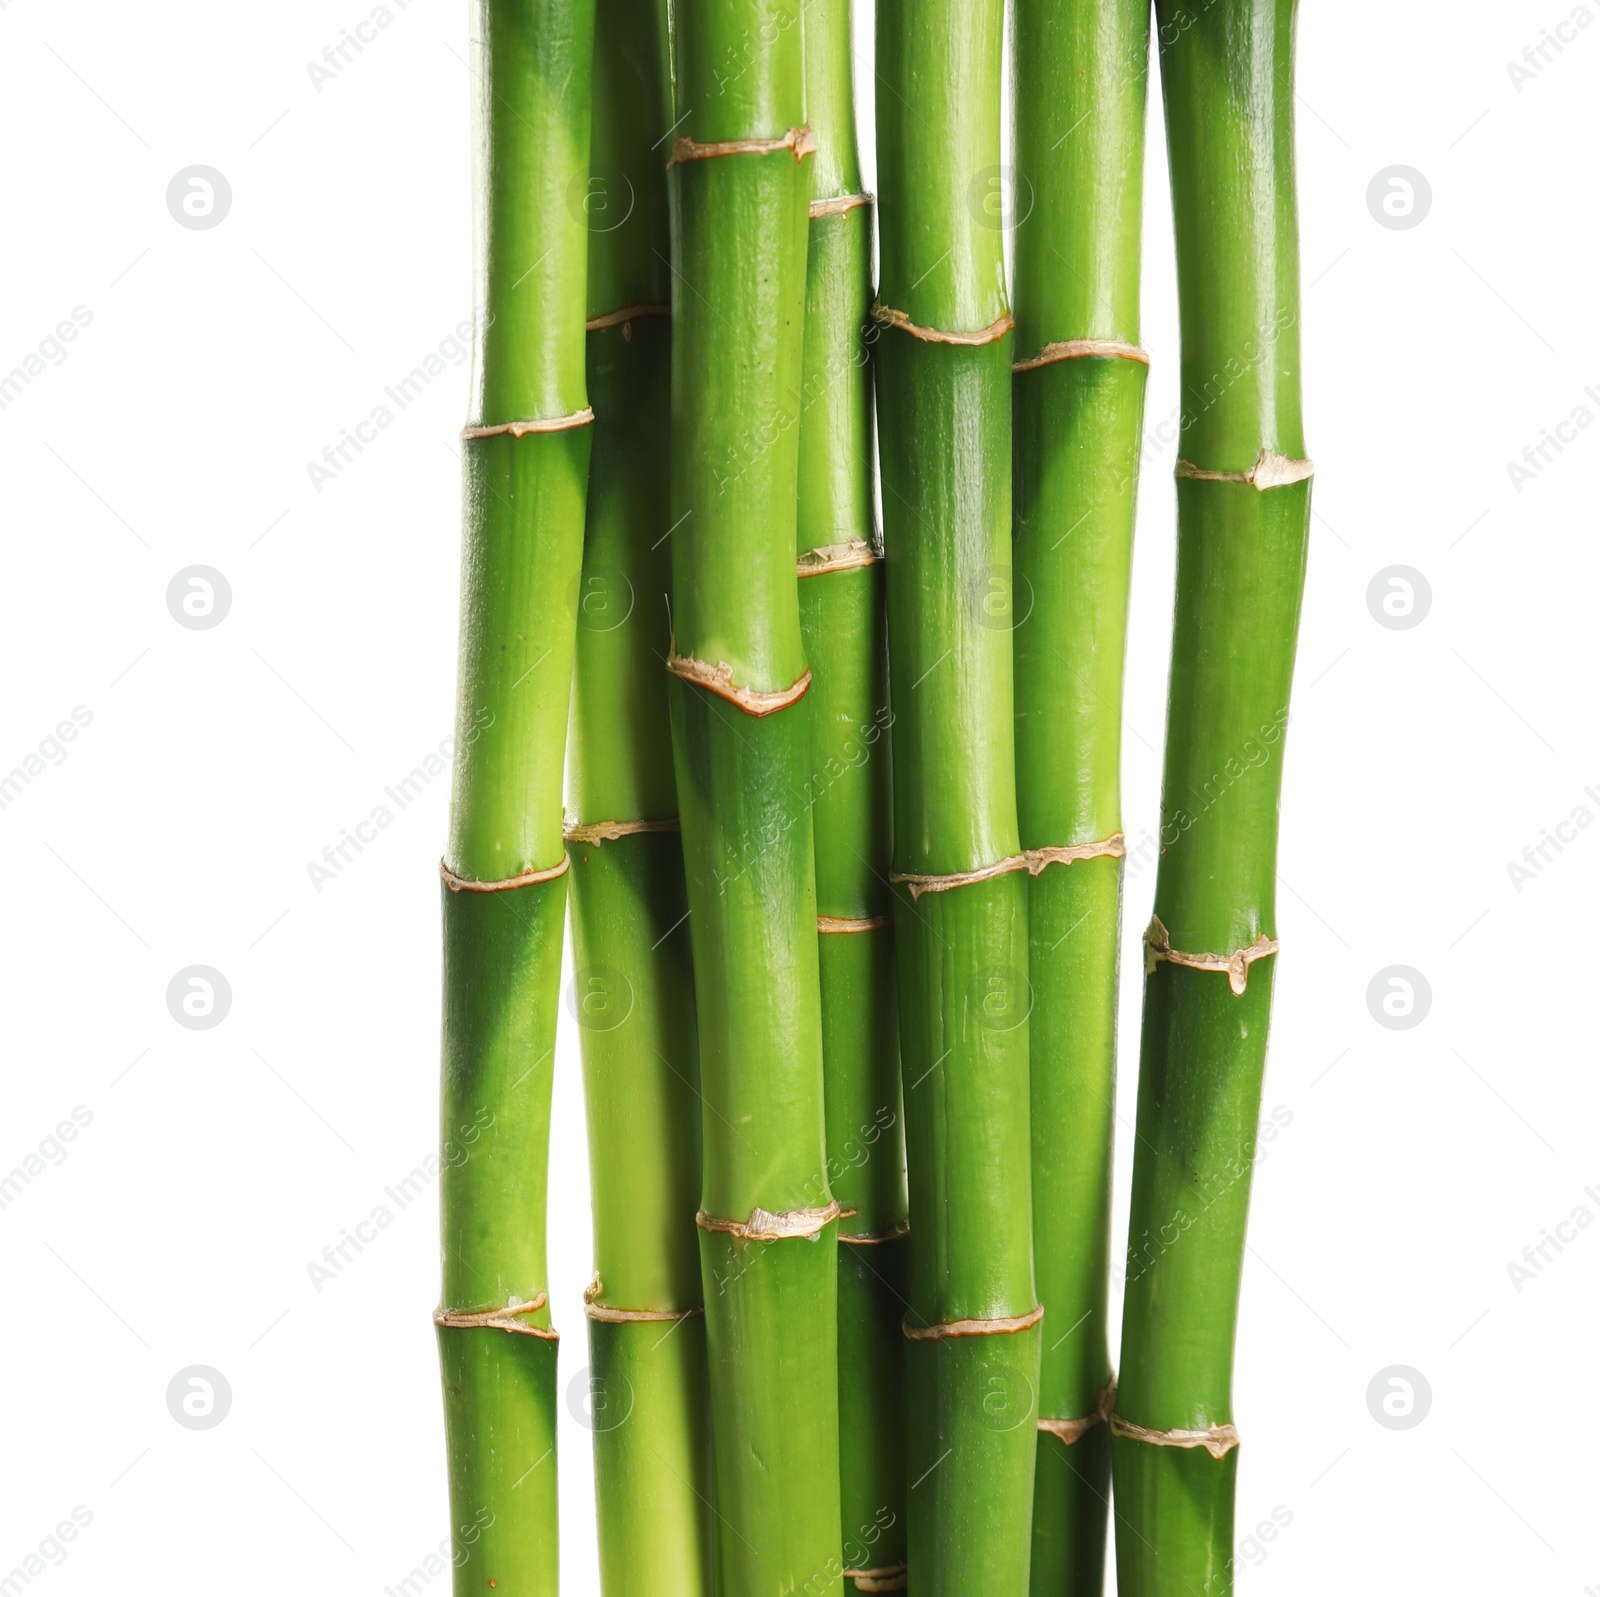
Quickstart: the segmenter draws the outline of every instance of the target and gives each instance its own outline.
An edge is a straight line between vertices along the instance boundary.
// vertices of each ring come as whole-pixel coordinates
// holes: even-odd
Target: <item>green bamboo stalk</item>
[[[874,514],[870,352],[863,336],[871,307],[871,200],[862,191],[854,118],[849,0],[809,0],[805,16],[805,100],[819,150],[813,159],[799,465],[798,543],[802,636],[814,670],[809,702],[829,1178],[847,1217],[839,1237],[839,1416],[841,1439],[841,1548],[846,1573],[862,1591],[898,1590],[905,1578],[906,1425],[901,1325],[908,1282],[907,1205],[891,897],[888,671],[883,572]]]
[[[569,798],[574,995],[583,1059],[590,1152],[596,1272],[586,1299],[601,1588],[613,1597],[647,1591],[666,1597],[708,1597],[711,1590],[710,1473],[703,1308],[694,1218],[699,1184],[698,1074],[685,887],[677,824],[663,659],[669,647],[667,518],[671,336],[667,182],[659,142],[669,125],[667,12],[658,0],[599,0],[596,9],[594,137],[589,185],[588,386],[596,415],[578,620]]]
[[[909,1408],[908,1585],[922,1597],[1019,1597],[1027,1591],[1041,1337],[1032,1263],[1029,1169],[1027,893],[1015,794],[1011,625],[1011,320],[1005,301],[1000,171],[1001,0],[880,0],[878,20],[881,276],[877,357],[893,716],[895,913],[913,1247],[907,1358]]]
[[[1014,635],[1019,819],[1023,848],[1040,852],[1030,892],[1032,1151],[1035,1269],[1050,1328],[1044,1339],[1031,1575],[1033,1597],[1099,1597],[1103,1589],[1111,1464],[1106,1416],[1111,1380],[1107,1312],[1121,883],[1120,729],[1134,514],[1147,362],[1138,346],[1141,211],[1149,17],[1148,0],[1017,0],[1015,120],[1020,216],[1016,236],[1015,549],[1020,614]]]
[[[1120,1383],[1112,1424],[1119,1590],[1127,1597],[1230,1593],[1237,1451],[1230,1382],[1246,1220],[1276,959],[1274,885],[1283,746],[1306,561],[1311,465],[1304,458],[1299,375],[1299,280],[1293,144],[1293,0],[1217,0],[1199,13],[1178,0],[1157,0],[1179,274],[1184,432],[1178,474],[1178,568],[1163,796],[1163,850],[1150,929]]]
[[[672,375],[672,739],[688,889],[704,1110],[700,1241],[712,1407],[720,1591],[730,1597],[842,1592],[836,1336],[838,1210],[827,1184],[812,822],[808,787],[810,718],[796,579],[797,455],[811,137],[804,123],[798,0],[683,0],[673,15],[680,122],[672,152],[674,353]]]
[[[588,230],[568,194],[588,177],[593,10],[589,0],[482,0],[474,15],[476,338],[470,423],[463,433],[464,487],[462,610],[451,822],[443,870],[444,964],[441,1211],[443,1284],[436,1321],[443,1376],[457,1593],[554,1594],[558,1589],[556,1478],[556,1343],[548,1306],[545,1245],[549,1118],[567,864],[561,841],[561,776],[575,642],[574,602],[579,578],[590,445],[582,343]]]

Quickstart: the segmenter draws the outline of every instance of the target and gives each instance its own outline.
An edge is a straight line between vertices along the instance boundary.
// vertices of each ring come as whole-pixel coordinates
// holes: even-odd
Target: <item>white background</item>
[[[429,1315],[437,1285],[434,1189],[400,1212],[385,1194],[435,1146],[441,780],[318,893],[306,869],[452,729],[463,364],[447,372],[320,493],[306,469],[470,313],[466,8],[416,0],[332,81],[315,88],[306,69],[367,7],[0,3],[0,116],[5,220],[0,373],[82,306],[93,321],[0,415],[5,624],[0,633],[0,772],[20,762],[80,705],[93,721],[0,815],[5,1036],[0,1174],[81,1105],[93,1122],[0,1213],[6,1372],[0,1407],[0,1576],[81,1504],[93,1521],[29,1589],[383,1593],[447,1536],[440,1404]],[[1593,1498],[1600,1228],[1585,1229],[1518,1291],[1506,1266],[1580,1205],[1600,1217],[1592,989],[1600,830],[1583,831],[1518,891],[1506,866],[1600,788],[1593,668],[1599,427],[1588,429],[1518,492],[1506,465],[1581,404],[1600,418],[1591,163],[1600,25],[1517,86],[1506,68],[1574,7],[1479,1],[1439,12],[1361,1],[1308,7],[1301,26],[1300,126],[1307,434],[1317,465],[1313,543],[1284,794],[1278,1002],[1264,1107],[1293,1115],[1257,1172],[1238,1355],[1242,1535],[1277,1507],[1293,1517],[1273,1542],[1241,1549],[1243,1590],[1305,1597],[1350,1589],[1581,1593],[1600,1584]],[[1152,441],[1144,474],[1128,677],[1125,828],[1133,847],[1156,823],[1173,552],[1172,444]],[[576,1039],[563,1006],[549,1224],[563,1389],[586,1365],[580,1297],[590,1264]],[[1154,104],[1146,208],[1150,428],[1175,414],[1178,355],[1166,171]],[[595,1592],[587,1433],[567,1415],[561,1437],[565,1589]],[[183,1030],[166,1010],[168,980],[192,963],[225,973],[233,1007],[214,1030]],[[184,1430],[166,1410],[168,1381],[192,1363],[225,1373],[233,1408],[214,1430]],[[226,174],[233,206],[214,230],[180,228],[164,202],[169,179],[194,163]],[[221,626],[188,631],[167,612],[168,580],[193,563],[225,573],[233,604]],[[1433,1007],[1418,1027],[1389,1031],[1368,1013],[1368,981],[1393,963],[1424,973]],[[1426,174],[1433,207],[1414,229],[1380,227],[1365,200],[1373,174],[1399,163]],[[1379,626],[1365,599],[1373,575],[1396,563],[1424,573],[1433,605],[1411,630]],[[1421,1371],[1433,1396],[1422,1424],[1395,1432],[1368,1413],[1368,1382],[1391,1364]],[[1124,1036],[1133,1039],[1154,870],[1130,871],[1125,915]],[[396,1222],[319,1293],[306,1266],[381,1203]],[[1135,1082],[1132,1045],[1124,1061],[1118,1193],[1126,1193]],[[857,17],[870,182],[870,10]]]

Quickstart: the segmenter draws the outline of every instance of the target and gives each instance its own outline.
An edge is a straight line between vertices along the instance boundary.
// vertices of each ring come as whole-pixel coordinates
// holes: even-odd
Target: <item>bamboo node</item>
[[[857,918],[828,916],[819,914],[817,918],[817,932],[822,935],[863,933],[887,928],[893,925],[893,916],[888,914]]]
[[[748,1221],[740,1221],[715,1217],[702,1210],[696,1216],[696,1223],[702,1230],[730,1234],[745,1240],[760,1241],[815,1237],[828,1225],[838,1219],[842,1212],[837,1202],[830,1202],[826,1207],[775,1212],[758,1207],[752,1209]]]
[[[1307,459],[1294,459],[1263,448],[1253,466],[1245,472],[1227,472],[1206,470],[1180,457],[1175,468],[1174,477],[1183,480],[1229,482],[1248,484],[1261,491],[1310,479],[1314,473],[1314,463]]]
[[[1241,1438],[1233,1423],[1215,1425],[1203,1430],[1157,1430],[1134,1424],[1113,1412],[1109,1417],[1111,1435],[1152,1445],[1183,1448],[1204,1447],[1214,1459],[1222,1460],[1231,1449],[1240,1445]]]
[[[565,874],[571,861],[564,855],[560,865],[542,869],[532,868],[513,878],[496,881],[484,881],[462,878],[451,872],[442,858],[439,867],[441,877],[451,892],[489,893],[512,890],[553,880]]]
[[[701,143],[683,136],[676,138],[668,166],[738,154],[770,154],[785,150],[792,150],[797,164],[807,155],[815,153],[817,147],[814,133],[808,124],[789,128],[781,137],[773,139],[741,139]]]
[[[1109,1419],[1115,1402],[1116,1384],[1113,1379],[1098,1393],[1094,1409],[1087,1415],[1075,1418],[1062,1419],[1040,1418],[1037,1423],[1039,1430],[1055,1436],[1066,1446],[1072,1445],[1097,1426]]]
[[[1014,320],[1008,311],[987,327],[974,331],[947,331],[926,327],[915,323],[903,312],[875,301],[871,312],[873,319],[883,325],[897,328],[927,342],[973,347],[985,346],[1003,339],[1014,327]]]
[[[881,562],[883,556],[870,542],[859,537],[852,537],[844,542],[812,549],[801,555],[797,562],[797,576],[801,578],[863,567]]]
[[[927,1326],[914,1326],[908,1320],[902,1323],[902,1332],[905,1339],[919,1341],[983,1335],[1013,1334],[1030,1329],[1043,1320],[1044,1307],[1040,1305],[1028,1314],[1014,1317],[986,1319],[964,1319]]]
[[[584,1292],[585,1313],[589,1319],[605,1323],[671,1322],[705,1314],[702,1306],[696,1306],[682,1310],[632,1310],[616,1308],[597,1302],[603,1291],[602,1277],[596,1275]]]
[[[808,666],[796,681],[787,688],[773,691],[758,690],[734,685],[732,665],[724,662],[714,665],[678,654],[674,643],[669,649],[666,665],[668,671],[684,680],[703,687],[754,717],[763,717],[787,708],[804,696],[811,683],[811,672]]]
[[[1172,949],[1168,932],[1158,916],[1153,916],[1144,938],[1146,953],[1146,976],[1152,974],[1160,960],[1202,971],[1226,972],[1230,988],[1236,997],[1246,993],[1250,963],[1278,953],[1280,946],[1276,939],[1262,934],[1249,946],[1224,955],[1211,953],[1189,953]]]
[[[1069,865],[1075,862],[1103,857],[1122,858],[1125,854],[1125,835],[1119,831],[1104,839],[1088,843],[1063,846],[1051,846],[1026,850],[1023,855],[1030,875],[1037,878],[1051,863]]]
[[[655,302],[642,302],[626,305],[585,320],[586,331],[606,330],[634,320],[653,317],[668,317],[672,313],[670,304]]]
[[[519,1317],[543,1310],[548,1302],[547,1294],[541,1291],[531,1300],[513,1299],[505,1306],[479,1311],[447,1310],[441,1307],[433,1313],[433,1322],[437,1327],[460,1329],[496,1329],[533,1336],[542,1340],[559,1341],[559,1334],[554,1330],[527,1324]]]
[[[914,903],[923,893],[947,891],[984,881],[1011,872],[1031,869],[1027,854],[1018,854],[970,871],[943,875],[923,875],[910,873],[890,872],[890,883],[907,885]]]
[[[900,1591],[905,1590],[907,1585],[907,1567],[903,1564],[899,1564],[860,1571],[849,1567],[841,1571],[842,1578],[854,1580],[858,1591],[869,1593]]]
[[[1033,356],[1014,362],[1011,369],[1014,374],[1036,369],[1065,360],[1094,357],[1123,359],[1149,366],[1150,362],[1148,353],[1140,347],[1120,340],[1087,338],[1047,343]]]
[[[498,424],[468,425],[461,430],[459,436],[462,441],[469,441],[507,434],[516,439],[526,435],[550,433],[591,425],[595,418],[591,408],[586,407],[569,415],[553,418],[521,420]]]
[[[589,823],[567,823],[563,829],[564,838],[568,843],[591,844],[595,845],[633,835],[665,833],[676,833],[680,831],[680,822],[677,816],[663,818],[626,821],[605,821]]]
[[[864,192],[810,201],[809,218],[814,220],[819,218],[843,214],[855,208],[875,205],[875,196]]]
[[[909,1220],[901,1219],[893,1222],[886,1228],[878,1232],[862,1233],[839,1233],[838,1239],[841,1244],[862,1245],[874,1245],[900,1240],[909,1235],[910,1229]]]

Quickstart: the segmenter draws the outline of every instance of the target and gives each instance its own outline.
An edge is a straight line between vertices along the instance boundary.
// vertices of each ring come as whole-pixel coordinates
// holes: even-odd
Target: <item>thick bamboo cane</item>
[[[862,193],[853,106],[849,0],[809,0],[805,13],[806,106],[819,149],[813,160],[800,444],[798,541],[802,633],[814,676],[809,701],[829,1173],[834,1195],[846,1212],[839,1236],[839,1394],[843,1560],[847,1575],[868,1591],[900,1590],[905,1580],[905,1426],[902,1320],[908,1281],[907,1206],[891,902],[888,670],[883,574],[874,513],[871,376],[865,338],[871,301],[871,197]]]
[[[800,631],[796,565],[797,443],[812,133],[804,123],[798,0],[686,0],[674,12],[677,103],[684,108],[672,149],[674,347],[672,381],[672,737],[689,900],[704,1109],[701,1238],[715,1461],[719,1589],[730,1597],[842,1591],[836,1337],[838,1209],[827,1182],[806,687],[810,682]]]
[[[1112,1428],[1120,1592],[1129,1597],[1231,1592],[1234,1489],[1238,1457],[1231,1398],[1234,1334],[1276,953],[1275,872],[1283,745],[1306,560],[1311,471],[1301,428],[1298,257],[1293,145],[1293,0],[1218,0],[1198,11],[1179,0],[1158,0],[1157,11],[1178,254],[1184,427],[1178,469],[1178,568],[1156,914],[1146,938],[1146,992],[1120,1382]]]
[[[1138,346],[1140,245],[1149,12],[1146,0],[1017,0],[1015,63],[1019,225],[1016,233],[1015,548],[1019,613],[1015,633],[1018,799],[1022,844],[1042,861],[1030,891],[1031,1065],[1035,1269],[1048,1318],[1043,1347],[1031,1581],[1033,1597],[1098,1597],[1103,1588],[1110,1479],[1110,1366],[1107,1314],[1122,846],[1119,773],[1123,672],[1135,502],[1147,361]]]
[[[1040,1332],[1032,1262],[1029,1154],[1027,877],[1017,827],[1012,696],[1010,335],[998,208],[1002,16],[1000,0],[880,0],[878,36],[881,284],[875,313],[893,713],[895,910],[912,1236],[911,1307],[907,1317],[909,1588],[923,1597],[1021,1597],[1028,1585]]]
[[[667,529],[671,328],[667,182],[658,143],[669,127],[667,14],[660,0],[597,0],[593,153],[589,190],[588,389],[596,416],[578,619],[568,837],[575,967],[573,993],[583,1056],[592,1184],[596,1275],[587,1295],[594,1461],[601,1585],[607,1596],[709,1597],[711,1586],[710,1481],[704,1318],[695,1223],[699,1181],[698,1069],[685,893],[662,661],[669,649]]]
[[[482,0],[474,15],[477,327],[471,418],[465,432],[462,609],[452,810],[445,862],[441,1210],[443,1285],[436,1325],[443,1373],[457,1594],[557,1592],[556,1343],[548,1306],[545,1245],[549,1117],[567,863],[561,841],[561,777],[571,683],[590,442],[583,341],[587,230],[568,196],[588,179],[593,12],[588,0]]]

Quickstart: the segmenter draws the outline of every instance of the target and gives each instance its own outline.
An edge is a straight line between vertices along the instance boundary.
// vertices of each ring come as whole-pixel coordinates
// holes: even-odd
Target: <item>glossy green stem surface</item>
[[[699,1023],[703,1142],[701,1255],[713,1423],[718,1589],[729,1597],[841,1591],[836,1331],[837,1220],[803,1235],[762,1241],[717,1228],[715,1221],[773,1230],[762,1216],[829,1209],[810,790],[810,712],[806,698],[758,716],[702,685],[674,678],[669,693]],[[810,168],[791,148],[684,159],[681,144],[673,167],[672,616],[677,654],[726,672],[728,691],[781,692],[805,676],[796,576],[797,464]],[[673,11],[679,139],[700,144],[779,139],[805,124],[798,0],[688,0]]]
[[[1126,355],[1079,355],[1020,370],[1014,376],[1016,625],[1014,630],[1018,801],[1022,845],[1028,849],[1099,843],[1120,834],[1121,710],[1135,499],[1147,365]],[[1017,0],[1015,106],[1019,223],[1015,240],[1017,353],[1024,362],[1055,345],[1094,339],[1138,347],[1141,211],[1150,7],[1141,0]],[[1040,1422],[1094,1416],[1111,1374],[1107,1310],[1116,1042],[1121,860],[1100,857],[1045,866],[1030,888],[1032,1156],[1035,1267],[1046,1318],[1040,1390]],[[1106,1427],[1097,1424],[1071,1440],[1039,1430],[1030,1581],[1033,1597],[1099,1597],[1104,1586],[1111,1450]]]
[[[871,206],[857,202],[810,219],[796,549],[803,562],[872,557],[873,563],[804,574],[800,587],[801,631],[814,676],[809,701],[818,912],[830,928],[819,936],[829,1179],[846,1214],[840,1226],[838,1328],[842,1562],[866,1579],[891,1580],[904,1569],[906,1468],[903,1318],[908,1284],[907,1199],[891,898],[888,666],[882,562],[876,561],[870,351],[864,337],[871,307]],[[853,103],[849,0],[810,0],[804,17],[807,109],[819,148],[811,168],[813,203],[861,199]]]
[[[556,1480],[556,1344],[549,1333],[545,1245],[549,1118],[566,881],[559,878],[495,892],[445,890],[441,1210],[443,1276],[440,1310],[458,1316],[510,1309],[521,1329],[440,1324],[457,1594],[547,1595],[558,1591]],[[461,624],[452,808],[445,864],[457,879],[491,884],[562,865],[561,779],[575,642],[574,614],[582,547],[591,429],[585,426],[515,437],[505,433],[465,441]],[[586,407],[583,337],[587,236],[580,207],[567,203],[588,178],[593,10],[588,2],[483,0],[474,10],[473,71],[476,214],[476,337],[470,423],[481,426],[573,416]]]
[[[1183,428],[1178,503],[1178,568],[1156,913],[1177,950],[1226,956],[1276,932],[1274,887],[1283,748],[1306,559],[1310,480],[1259,489],[1250,482],[1191,478],[1184,471],[1247,473],[1265,453],[1301,460],[1298,263],[1293,155],[1293,0],[1219,0],[1203,13],[1166,0],[1156,6],[1176,226],[1183,349]],[[1239,1287],[1275,966],[1274,955],[1250,963],[1246,991],[1236,996],[1228,974],[1157,962],[1147,975],[1118,1408],[1123,1420],[1154,1430],[1204,1431],[1233,1423],[1231,1382]],[[1202,1446],[1155,1446],[1121,1434],[1113,1440],[1119,1590],[1129,1597],[1230,1593],[1237,1447],[1216,1458]]]
[[[876,345],[891,669],[895,873],[902,876],[956,875],[995,865],[1020,853],[1012,728],[1011,372],[999,194],[1002,8],[997,0],[879,0],[877,72],[881,303],[929,333],[978,335],[982,342],[963,345],[884,325]],[[896,887],[895,915],[912,1245],[909,1330],[1027,1318],[1035,1309],[1029,1168],[1027,875],[1014,871],[939,892]],[[1023,1597],[1028,1583],[1041,1331],[1031,1327],[908,1340],[908,1588],[924,1597]]]

